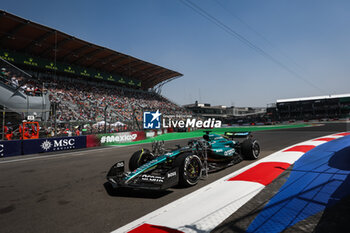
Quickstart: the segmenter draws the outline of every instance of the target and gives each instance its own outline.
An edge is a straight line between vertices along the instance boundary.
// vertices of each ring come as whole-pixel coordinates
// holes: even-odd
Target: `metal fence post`
[[[4,140],[5,128],[4,129],[5,125],[5,119],[6,113],[5,115],[6,108],[4,105],[3,110],[3,114],[2,129],[2,140]]]
[[[107,111],[108,105],[106,104],[104,111],[104,132],[106,135],[107,131],[107,126],[106,123],[107,125],[106,119],[107,121]]]

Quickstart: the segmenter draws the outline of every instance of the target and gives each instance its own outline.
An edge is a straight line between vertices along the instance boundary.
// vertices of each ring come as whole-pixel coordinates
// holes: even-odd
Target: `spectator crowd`
[[[88,84],[69,82],[61,82],[57,83],[52,83],[49,87],[50,101],[58,103],[58,113],[57,120],[62,121],[100,121],[104,119],[106,112],[107,116],[107,119],[114,119],[114,121],[128,122],[134,120],[135,117],[139,122],[142,118],[143,111],[156,110],[170,115],[181,114],[189,114],[186,110],[171,102],[160,95],[152,92],[115,87],[116,86],[95,86]]]
[[[144,111],[159,111],[164,114],[169,115],[191,115],[191,113],[160,95],[152,91],[148,91],[118,86],[111,83],[104,83],[92,81],[88,81],[83,79],[48,75],[42,73],[38,73],[31,76],[19,69],[7,65],[2,67],[0,73],[0,82],[13,89],[29,96],[41,96],[48,93],[51,105],[50,118],[44,125],[40,125],[40,132],[44,132],[46,137],[59,135],[64,136],[77,135],[89,133],[114,132],[133,130],[138,128],[142,128],[142,119]],[[4,133],[7,139],[16,138],[20,138],[20,134],[17,122],[12,126],[10,121],[4,128]]]
[[[106,119],[110,122],[130,122],[136,120],[141,121],[142,117],[143,111],[154,111],[158,110],[164,114],[170,115],[187,114],[191,114],[187,110],[173,103],[162,96],[154,92],[120,87],[115,85],[97,85],[99,83],[87,82],[71,79],[55,80],[51,78],[41,77],[41,79],[27,76],[13,70],[8,70],[2,67],[0,75],[2,82],[30,96],[39,96],[48,91],[49,97],[51,103],[55,103],[55,111],[52,112],[51,119],[60,122],[80,121],[85,122],[98,122]],[[45,85],[41,82],[45,80]]]
[[[43,91],[44,91],[40,85],[37,80],[23,77],[20,72],[13,70],[14,69],[9,70],[3,67],[2,69],[1,67],[0,77],[0,81],[5,84],[10,86],[15,89],[19,89],[19,90],[27,95],[32,96],[38,96],[42,95]]]

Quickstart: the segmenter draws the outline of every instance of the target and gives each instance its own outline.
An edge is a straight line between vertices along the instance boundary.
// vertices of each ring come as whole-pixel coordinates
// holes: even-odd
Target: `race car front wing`
[[[161,171],[156,169],[150,172],[140,174],[134,177],[130,178],[129,176],[130,172],[125,172],[125,165],[124,161],[120,161],[113,165],[109,171],[106,177],[109,183],[115,188],[123,187],[128,188],[141,189],[160,190],[164,190],[174,186],[178,184],[179,180],[179,171],[178,167],[170,169],[166,171]]]

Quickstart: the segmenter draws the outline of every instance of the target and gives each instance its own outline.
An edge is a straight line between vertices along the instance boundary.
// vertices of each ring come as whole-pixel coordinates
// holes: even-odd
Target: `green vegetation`
[[[240,127],[220,128],[210,129],[212,133],[221,134],[223,134],[228,131],[239,132],[251,131],[252,132],[256,131],[269,130],[275,130],[282,129],[295,128],[312,126],[309,124],[294,124],[292,125],[284,125],[252,126]],[[202,137],[203,133],[207,129],[201,129],[191,132],[187,132],[169,133],[157,136],[153,138],[149,138],[144,140],[134,142],[124,143],[119,144],[116,146],[123,145],[132,145],[137,144],[148,143],[157,140],[162,140],[166,141],[191,138]]]

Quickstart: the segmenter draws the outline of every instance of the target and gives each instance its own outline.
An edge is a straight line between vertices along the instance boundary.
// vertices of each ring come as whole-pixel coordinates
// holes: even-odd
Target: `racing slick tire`
[[[188,187],[193,186],[197,184],[201,176],[202,163],[199,157],[198,156],[191,153],[185,153],[176,158],[175,163],[174,162],[175,167],[179,167],[179,186],[186,187]]]
[[[258,141],[257,140],[247,139],[243,141],[241,145],[241,154],[243,155],[244,159],[254,160],[258,158],[260,153],[260,146]]]
[[[134,152],[129,161],[129,170],[132,171],[133,171],[142,165],[153,159],[153,157],[149,150],[147,149],[141,149],[143,150],[139,150],[135,152]]]

